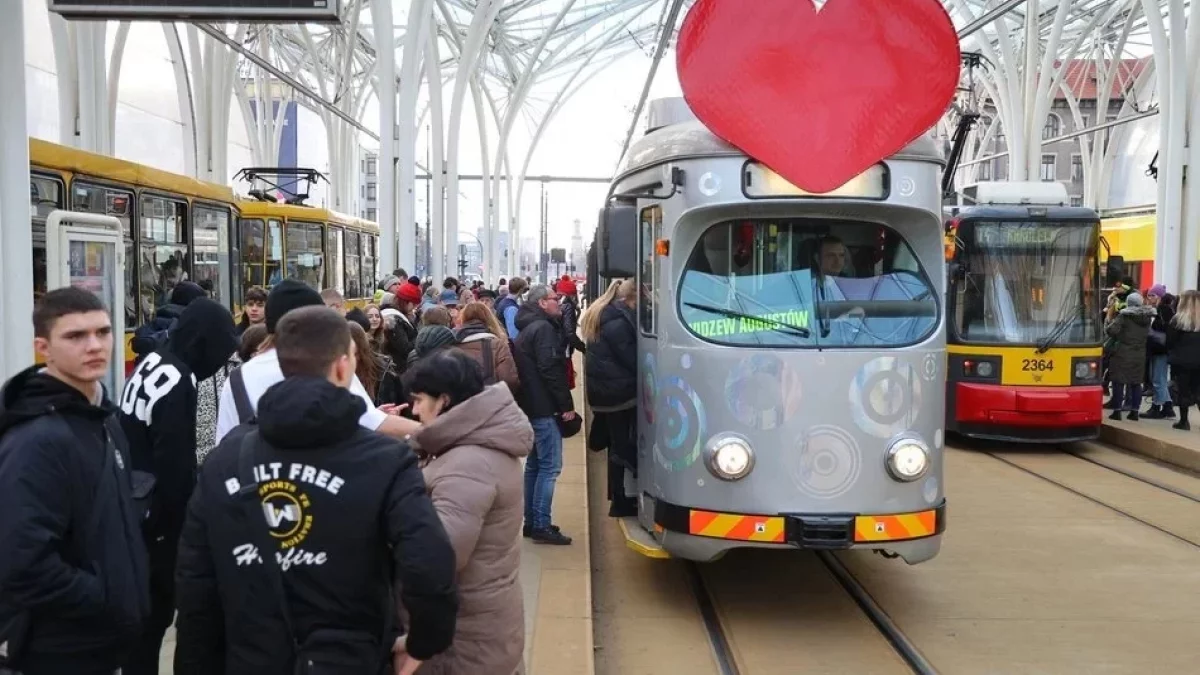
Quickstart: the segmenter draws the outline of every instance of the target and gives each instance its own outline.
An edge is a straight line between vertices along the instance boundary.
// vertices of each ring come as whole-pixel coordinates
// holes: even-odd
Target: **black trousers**
[[[636,478],[638,459],[636,436],[637,432],[637,407],[626,410],[597,414],[597,421],[606,425],[609,433],[608,462],[608,498],[615,503],[621,502],[625,504],[636,503],[635,497],[625,495],[624,484],[625,471],[629,469]]]
[[[121,675],[158,675],[161,647],[166,632],[173,622],[175,610],[174,576],[179,535],[166,535],[163,540],[149,543],[147,547],[149,552],[151,614],[144,627],[142,635],[122,669]]]

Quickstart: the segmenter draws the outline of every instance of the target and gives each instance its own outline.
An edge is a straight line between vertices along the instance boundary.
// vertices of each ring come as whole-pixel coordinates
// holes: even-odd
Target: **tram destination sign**
[[[340,0],[81,0],[50,0],[49,9],[68,19],[92,19],[174,21],[210,21],[332,23],[338,22]]]

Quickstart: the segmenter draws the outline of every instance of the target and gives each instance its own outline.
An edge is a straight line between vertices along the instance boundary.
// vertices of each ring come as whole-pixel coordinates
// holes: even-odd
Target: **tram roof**
[[[272,202],[266,202],[244,198],[238,203],[242,218],[284,218],[315,222],[326,222],[345,227],[349,227],[375,234],[379,234],[379,227],[377,223],[344,214],[317,206],[295,205]]]
[[[690,158],[733,156],[746,156],[744,152],[715,135],[700,121],[692,120],[656,129],[645,135],[632,145],[618,180],[643,169],[669,161]],[[887,159],[933,162],[944,165],[945,160],[938,142],[928,134],[923,134],[900,151]]]

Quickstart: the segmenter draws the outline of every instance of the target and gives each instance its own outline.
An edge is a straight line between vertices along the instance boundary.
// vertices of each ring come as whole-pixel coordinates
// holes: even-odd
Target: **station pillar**
[[[0,293],[0,378],[5,380],[32,363],[33,260],[31,226],[28,139],[26,119],[26,101],[23,2],[14,2],[6,5],[6,16],[0,23],[0,90],[7,93],[0,103],[0,262],[4,271]]]

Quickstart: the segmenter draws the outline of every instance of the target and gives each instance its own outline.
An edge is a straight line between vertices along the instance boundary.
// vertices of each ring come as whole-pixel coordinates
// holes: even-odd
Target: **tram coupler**
[[[786,541],[805,549],[837,550],[850,548],[854,541],[855,516],[851,515],[793,515],[783,514],[786,520],[785,535]]]

